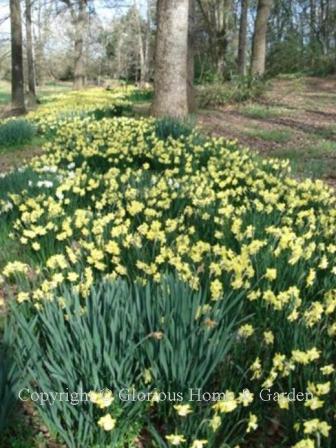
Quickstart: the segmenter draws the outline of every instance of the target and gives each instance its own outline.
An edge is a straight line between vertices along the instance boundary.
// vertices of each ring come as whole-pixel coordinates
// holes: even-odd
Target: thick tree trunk
[[[11,85],[12,91],[12,111],[16,114],[21,114],[25,112],[24,93],[23,65],[22,38],[22,30],[21,17],[20,0],[10,0],[11,33],[11,51],[12,73],[12,81]]]
[[[272,0],[258,0],[258,6],[256,19],[252,47],[252,51],[251,74],[254,76],[263,76],[265,72],[266,52],[266,40],[268,19],[271,11],[272,5]]]
[[[244,76],[246,75],[246,52],[247,36],[248,14],[248,0],[241,0],[241,10],[240,21],[239,32],[238,55],[238,70],[241,75]]]
[[[151,112],[156,116],[186,117],[188,113],[188,29],[189,7],[189,0],[158,0],[158,8],[157,12],[158,16],[156,40],[155,59],[155,75],[154,84],[155,94]]]
[[[85,84],[85,56],[84,45],[85,35],[87,27],[88,18],[87,7],[87,0],[80,0],[78,6],[78,13],[73,13],[76,15],[75,20],[75,30],[74,53],[75,60],[74,63],[74,89],[78,90],[83,88]]]
[[[36,95],[36,89],[34,60],[33,57],[33,46],[32,29],[31,6],[31,0],[25,0],[25,7],[26,29],[26,46],[27,54],[28,76],[28,86],[29,94],[35,97]]]

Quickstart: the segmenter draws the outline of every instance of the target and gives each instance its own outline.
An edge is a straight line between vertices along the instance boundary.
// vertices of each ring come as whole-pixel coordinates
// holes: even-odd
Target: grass
[[[315,139],[317,140],[313,143],[305,148],[305,153],[310,156],[317,157],[328,157],[332,155],[336,156],[336,142],[328,140]]]
[[[0,91],[0,105],[4,105],[10,102],[10,99],[11,97],[9,93],[2,91]]]
[[[25,144],[19,144],[4,146],[0,146],[0,155],[12,152],[27,152],[34,149],[39,148],[46,142],[45,138],[41,136],[34,136],[31,141]]]
[[[329,127],[321,128],[315,131],[315,135],[317,135],[323,138],[330,139],[336,138],[336,128],[335,126],[331,126]]]
[[[292,132],[291,132],[287,130],[271,129],[273,130],[267,129],[251,129],[246,132],[247,136],[258,138],[265,141],[272,141],[276,143],[286,143],[290,141],[292,137]]]
[[[9,103],[11,98],[11,87],[10,82],[4,81],[5,80],[0,80],[0,106]]]
[[[241,107],[239,111],[243,116],[254,119],[258,119],[262,120],[270,118],[275,118],[284,115],[288,116],[291,112],[285,108],[276,107],[272,107],[264,105],[259,104],[251,104]]]
[[[71,90],[73,84],[62,82],[49,82],[37,88],[37,95],[43,97],[53,95],[67,91]],[[11,87],[10,82],[2,80],[0,82],[0,107],[4,106],[10,102],[11,98]]]
[[[225,105],[231,103],[240,103],[261,96],[265,89],[265,82],[260,80],[253,80],[248,77],[238,77],[238,78],[222,83],[207,84],[197,87],[196,94],[197,101],[200,108],[213,107]]]
[[[278,148],[272,152],[272,156],[282,159],[286,159],[290,160],[293,172],[298,175],[314,178],[314,179],[326,177],[331,177],[335,176],[336,168],[336,162],[334,157],[336,156],[336,142],[329,141],[316,138],[316,141],[311,142],[303,147],[300,148],[296,147],[292,147]]]

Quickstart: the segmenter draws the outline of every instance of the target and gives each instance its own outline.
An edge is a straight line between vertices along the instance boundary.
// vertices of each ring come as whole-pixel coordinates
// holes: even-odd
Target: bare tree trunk
[[[244,76],[246,75],[246,52],[247,36],[248,14],[248,0],[241,0],[241,8],[240,23],[239,32],[238,55],[238,70],[241,75]]]
[[[272,0],[259,0],[258,4],[256,20],[252,46],[252,51],[251,74],[254,76],[263,76],[265,72],[266,52],[266,39],[268,20],[271,11],[272,5]]]
[[[145,36],[145,46],[144,44],[145,52],[145,72],[144,76],[145,82],[149,82],[150,78],[150,49],[151,27],[151,5],[150,0],[147,0],[146,4],[147,8],[147,22],[146,27],[147,25]]]
[[[195,111],[196,107],[194,87],[193,82],[194,84],[194,65],[195,45],[195,41],[194,43],[195,38],[194,33],[195,35],[195,0],[189,0],[189,15],[188,38],[188,57],[187,64],[188,74],[187,72],[188,78],[187,94],[188,96],[188,107],[189,113]]]
[[[143,85],[146,80],[145,54],[145,47],[143,38],[142,34],[141,19],[139,8],[137,0],[134,0],[134,10],[136,25],[138,36],[139,55],[140,69],[140,75],[139,79],[140,81],[140,85]]]
[[[153,115],[158,116],[185,117],[188,115],[188,29],[189,7],[189,0],[158,0],[158,7],[157,12],[158,16],[157,27],[155,57],[155,77],[154,86],[155,94],[151,111]]]
[[[44,57],[43,41],[42,32],[42,1],[38,0],[37,27],[37,34],[35,34],[35,58],[36,80],[38,86],[43,85],[43,69],[42,69]]]
[[[20,0],[10,0],[11,35],[11,51],[12,73],[12,81],[11,85],[12,93],[12,112],[18,115],[25,113],[24,92],[23,63],[22,40],[22,28],[21,17]]]
[[[222,9],[218,11],[219,13],[217,21],[217,28],[218,30],[216,38],[218,46],[217,71],[219,77],[224,79],[226,74],[228,74],[228,53],[230,46],[232,38],[233,33],[232,32],[234,27],[233,20],[233,0],[224,0]]]
[[[26,46],[27,54],[28,76],[28,88],[29,94],[35,97],[36,93],[35,71],[33,55],[33,47],[32,28],[31,5],[31,0],[25,0],[25,7],[26,29]]]
[[[75,59],[74,64],[74,84],[73,86],[76,91],[83,88],[85,84],[85,56],[84,45],[85,35],[87,27],[88,18],[87,7],[87,0],[79,0],[78,7],[78,13],[73,13],[75,27],[74,56]]]
[[[313,44],[315,40],[316,34],[316,1],[314,0],[310,0],[309,5],[310,3],[310,40],[311,44]]]

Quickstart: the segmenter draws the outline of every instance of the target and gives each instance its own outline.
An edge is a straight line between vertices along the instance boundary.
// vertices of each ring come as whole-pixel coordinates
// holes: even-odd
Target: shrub
[[[0,146],[10,146],[27,143],[31,141],[35,134],[36,130],[33,124],[26,120],[22,119],[11,119],[1,124],[0,125]]]
[[[237,77],[228,82],[211,84],[210,84],[199,87],[197,93],[199,107],[204,108],[211,106],[219,106],[231,103],[241,102],[258,97],[262,94],[265,89],[265,81],[261,79],[246,77]]]
[[[132,109],[131,104],[126,103],[124,104],[118,104],[110,106],[111,107],[98,108],[92,111],[90,111],[87,115],[90,117],[92,117],[96,120],[100,120],[104,118],[120,117],[121,116],[126,115],[131,113]]]
[[[133,90],[135,91],[130,95],[128,99],[132,102],[144,102],[151,101],[153,98],[154,94],[153,90],[149,89],[141,89],[137,90]]]
[[[100,391],[106,389],[113,392],[114,401],[100,409],[87,402],[76,405],[63,400],[57,400],[51,405],[40,403],[39,412],[49,428],[71,447],[88,447],[95,443],[113,447],[122,446],[127,442],[131,443],[148,426],[158,440],[175,429],[176,421],[175,400],[166,400],[156,404],[156,414],[152,413],[154,402],[149,400],[139,401],[125,400],[132,392],[150,394],[156,390],[172,395],[178,391],[186,397],[190,388],[209,391],[216,388],[216,370],[227,358],[234,342],[241,301],[240,293],[234,297],[229,295],[209,309],[204,309],[207,295],[201,291],[196,292],[175,277],[169,277],[160,284],[128,287],[125,281],[104,284],[92,290],[90,296],[83,302],[78,294],[68,290],[58,299],[45,304],[31,316],[28,305],[25,311],[14,308],[18,337],[17,353],[23,366],[28,364],[31,375],[30,391],[81,392]],[[211,407],[195,405],[193,428],[201,437],[202,430],[199,426]],[[115,431],[102,431],[96,423],[107,411],[116,419]],[[217,322],[209,326],[208,321]]]

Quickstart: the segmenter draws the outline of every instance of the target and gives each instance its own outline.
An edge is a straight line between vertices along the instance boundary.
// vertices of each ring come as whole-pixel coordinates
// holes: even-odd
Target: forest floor
[[[263,156],[289,159],[291,163],[294,174],[300,177],[310,177],[323,179],[331,185],[336,186],[336,78],[307,78],[275,79],[271,81],[264,94],[256,100],[238,104],[232,104],[219,108],[202,110],[197,114],[198,124],[207,132],[214,135],[237,140],[241,146],[255,150]]]
[[[32,142],[28,144],[21,146],[17,146],[9,148],[0,149],[0,173],[7,172],[14,168],[22,166],[29,162],[35,156],[39,155],[43,152],[41,147],[43,143],[42,139],[34,138]]]
[[[258,152],[264,157],[274,157],[290,160],[293,172],[296,177],[310,177],[323,179],[331,185],[336,186],[336,78],[313,78],[305,77],[293,78],[285,77],[274,79],[269,82],[263,95],[252,101],[241,103],[230,104],[220,107],[199,110],[196,116],[197,124],[207,133],[214,135],[237,140],[241,147],[247,147]],[[7,171],[11,168],[19,166],[41,152],[39,142],[35,141],[30,145],[0,150],[0,172]],[[137,114],[148,114],[148,103],[138,104],[134,107]],[[52,85],[45,93],[50,94],[62,91],[65,87]]]

